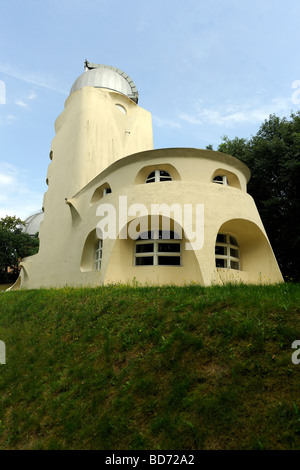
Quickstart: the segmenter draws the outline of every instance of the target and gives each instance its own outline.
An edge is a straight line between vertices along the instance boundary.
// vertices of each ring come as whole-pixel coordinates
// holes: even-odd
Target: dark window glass
[[[136,239],[139,240],[150,240],[154,238],[154,236],[153,232],[149,231],[147,232],[140,233],[142,234]]]
[[[218,234],[217,237],[217,242],[222,243],[226,243],[226,235],[222,234]]]
[[[159,239],[167,240],[180,239],[182,238],[176,233],[177,232],[171,231],[159,230]]]
[[[217,257],[216,262],[216,267],[221,268],[227,268],[227,260],[225,259],[218,259]]]
[[[238,245],[237,241],[234,237],[230,236],[230,244],[237,246],[238,246]]]
[[[163,253],[163,252],[167,252],[180,253],[180,244],[174,243],[159,243],[158,246],[158,252]]]
[[[170,181],[171,179],[171,177],[169,173],[163,170],[160,170],[160,181]]]
[[[167,172],[163,170],[160,170],[160,176],[165,176],[170,177],[170,174]]]
[[[148,265],[153,265],[153,257],[149,256],[150,257],[136,257],[136,264],[137,266]]]
[[[158,265],[175,265],[180,266],[180,257],[178,256],[158,256]]]
[[[239,256],[238,250],[236,249],[230,248],[230,256],[233,257],[238,258]]]
[[[231,269],[234,269],[239,270],[239,263],[236,261],[231,260]]]
[[[146,180],[146,184],[147,183],[155,182],[155,172],[153,172],[155,171],[151,172],[148,176]]]
[[[227,253],[227,247],[223,246],[215,246],[215,254],[218,255],[225,255],[226,257]]]
[[[223,184],[223,176],[216,176],[215,178],[214,176],[213,182]]]
[[[153,244],[151,243],[147,243],[149,244],[137,244],[136,247],[136,253],[149,253],[153,252]]]

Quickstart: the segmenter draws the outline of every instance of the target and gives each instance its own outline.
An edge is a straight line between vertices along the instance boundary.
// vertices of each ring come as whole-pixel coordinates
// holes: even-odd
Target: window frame
[[[99,271],[101,268],[103,256],[103,241],[102,239],[98,239],[95,250],[94,261],[94,269],[95,271]]]
[[[231,234],[219,232],[217,236],[215,246],[215,262],[216,268],[221,269],[232,269],[240,271],[241,270],[240,261],[240,249],[237,241],[235,236]],[[221,247],[226,250],[226,254],[216,253],[216,247]],[[217,260],[224,260],[224,264],[227,266],[217,266]],[[225,242],[218,241],[218,236],[225,236]],[[232,250],[237,251],[238,256],[232,256]],[[232,266],[233,263],[236,263],[237,267]]]
[[[173,234],[173,237],[165,238],[164,234],[162,230],[154,230],[148,233],[148,237],[150,233],[152,238],[143,238],[143,234],[137,239],[135,240],[134,251],[134,266],[173,266],[178,267],[182,266],[181,259],[182,252],[181,251],[181,240],[177,233],[173,231],[169,231],[169,235]],[[179,245],[179,250],[169,251],[160,251],[158,246],[162,244],[165,245]],[[169,263],[164,264],[159,262],[161,257],[165,259],[170,258],[174,258],[179,259],[179,264]],[[137,252],[137,247],[142,246],[146,246],[149,245],[153,245],[152,251],[145,251]],[[137,260],[142,258],[152,258],[152,263],[146,264],[137,264]]]
[[[170,173],[165,170],[161,169],[155,169],[149,173],[145,181],[146,185],[148,183],[159,182],[172,181],[172,177],[171,177]],[[160,174],[163,172],[165,175]]]
[[[103,188],[103,197],[105,197],[107,195],[112,193],[112,191],[110,187],[107,187]]]
[[[227,175],[215,175],[215,176],[212,180],[213,183],[222,185],[227,186],[229,186],[228,179]],[[222,181],[217,181],[216,178],[222,178]]]

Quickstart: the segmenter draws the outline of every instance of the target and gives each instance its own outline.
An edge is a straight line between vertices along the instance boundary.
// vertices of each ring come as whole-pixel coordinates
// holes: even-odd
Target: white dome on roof
[[[91,87],[111,89],[125,95],[129,98],[137,103],[138,101],[138,91],[132,79],[125,73],[115,67],[98,64],[91,64],[86,61],[85,64],[85,72],[78,77],[71,89],[70,94],[84,87]]]
[[[25,221],[25,227],[23,230],[23,232],[28,234],[32,236],[39,232],[40,225],[42,221],[44,218],[44,213],[45,212],[41,211],[40,212],[30,215]]]

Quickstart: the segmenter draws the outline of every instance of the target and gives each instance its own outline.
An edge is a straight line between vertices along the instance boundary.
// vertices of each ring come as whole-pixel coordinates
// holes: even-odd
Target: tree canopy
[[[25,225],[23,221],[15,216],[7,216],[0,220],[0,282],[4,283],[7,282],[13,282],[17,279],[19,271],[19,263],[24,257],[34,255],[38,250],[39,244],[38,233],[33,237],[22,231]]]
[[[235,137],[232,141],[225,135],[217,150],[232,155],[245,163],[251,171],[251,178],[248,185],[248,191],[254,199],[281,270],[286,280],[300,281],[299,251],[300,247],[300,119],[300,112],[290,114],[290,120],[272,115],[261,126],[256,135],[248,139]]]

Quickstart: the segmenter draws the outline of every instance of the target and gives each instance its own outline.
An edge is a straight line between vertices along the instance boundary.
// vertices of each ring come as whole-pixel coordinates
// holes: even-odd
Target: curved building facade
[[[95,286],[115,282],[130,282],[135,280],[142,284],[157,285],[170,284],[183,285],[193,282],[208,286],[215,283],[233,282],[258,283],[273,283],[284,282],[253,198],[247,192],[247,183],[250,177],[250,170],[235,157],[214,151],[188,148],[153,149],[151,113],[138,106],[138,92],[131,78],[116,68],[85,62],[85,71],[74,83],[64,109],[55,124],[56,135],[52,141],[47,179],[48,188],[43,201],[44,218],[40,226],[40,246],[38,254],[23,260],[21,274],[14,288],[28,288],[74,286]]]

